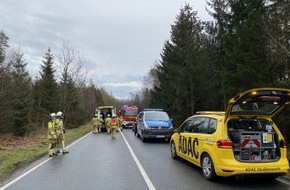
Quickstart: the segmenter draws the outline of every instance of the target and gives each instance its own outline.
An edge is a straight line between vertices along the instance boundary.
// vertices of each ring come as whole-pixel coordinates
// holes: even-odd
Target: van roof
[[[224,116],[225,114],[225,112],[223,111],[197,111],[195,115],[217,115]]]
[[[159,109],[151,108],[145,108],[144,111],[163,111],[163,109]]]

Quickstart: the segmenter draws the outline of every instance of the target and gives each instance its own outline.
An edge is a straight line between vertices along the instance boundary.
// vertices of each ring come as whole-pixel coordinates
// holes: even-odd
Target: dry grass
[[[33,133],[26,137],[17,137],[10,134],[0,134],[0,177],[12,171],[18,166],[22,164],[26,163],[42,155],[47,154],[48,148],[47,134],[47,130],[40,130]],[[67,142],[70,142],[82,136],[87,133],[91,130],[91,126],[83,126],[75,129],[67,130],[66,135]]]
[[[26,148],[37,147],[43,144],[46,144],[47,140],[47,132],[45,131],[39,131],[32,134],[27,137],[18,137],[14,136],[11,134],[5,134],[0,135],[0,151],[5,150],[11,150],[19,148]]]

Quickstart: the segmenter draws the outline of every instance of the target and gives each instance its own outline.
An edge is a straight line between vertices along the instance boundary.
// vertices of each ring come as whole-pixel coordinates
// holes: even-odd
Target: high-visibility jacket
[[[54,120],[50,120],[48,123],[48,138],[49,140],[53,140],[57,139],[57,135],[55,127],[55,121]]]
[[[119,126],[121,126],[123,123],[123,117],[118,117]]]
[[[97,125],[99,125],[103,123],[103,119],[101,118],[97,118]]]
[[[112,125],[111,124],[111,118],[109,117],[108,116],[105,120],[105,124],[108,126]]]
[[[111,121],[111,126],[118,126],[118,119],[116,118],[112,118]]]
[[[92,123],[93,125],[97,125],[98,123],[98,118],[97,117],[93,117],[92,119]]]
[[[56,130],[61,130],[62,132],[63,128],[64,130],[63,123],[62,119],[56,119],[55,122],[55,126]]]

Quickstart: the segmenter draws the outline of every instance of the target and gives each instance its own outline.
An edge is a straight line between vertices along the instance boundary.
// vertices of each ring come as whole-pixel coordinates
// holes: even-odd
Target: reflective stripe
[[[111,125],[113,126],[117,126],[118,124],[118,120],[116,118],[112,118],[111,121]]]

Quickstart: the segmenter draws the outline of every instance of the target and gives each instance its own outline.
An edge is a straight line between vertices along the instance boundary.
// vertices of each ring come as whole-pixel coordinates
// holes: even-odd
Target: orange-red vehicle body
[[[123,118],[123,122],[122,126],[126,128],[131,128],[135,125],[136,121],[136,119],[138,112],[138,107],[134,106],[129,106],[126,105],[122,106],[122,107],[119,112],[119,117],[122,117]]]

